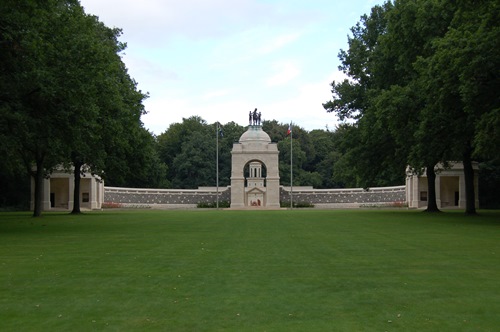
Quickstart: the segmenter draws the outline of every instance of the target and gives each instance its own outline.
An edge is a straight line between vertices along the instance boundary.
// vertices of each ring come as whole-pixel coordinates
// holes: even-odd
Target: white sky
[[[151,95],[144,103],[148,113],[142,117],[145,127],[157,135],[165,131],[171,123],[182,122],[182,118],[198,115],[210,123],[218,121],[223,124],[232,121],[244,126],[248,125],[248,112],[257,107],[264,119],[288,123],[292,121],[307,130],[333,128],[339,122],[334,115],[325,111],[321,104],[331,99],[330,83],[343,77],[338,70],[339,61],[337,55],[340,49],[347,49],[347,36],[362,14],[368,14],[373,5],[382,4],[383,0],[260,0],[80,0],[86,12],[98,16],[107,26],[122,28],[124,33],[120,39],[128,45],[123,58],[131,76],[138,82],[139,89]]]

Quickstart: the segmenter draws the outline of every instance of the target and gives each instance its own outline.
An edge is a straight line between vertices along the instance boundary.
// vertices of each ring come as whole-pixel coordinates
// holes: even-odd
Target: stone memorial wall
[[[393,186],[395,187],[360,188],[332,189],[316,189],[309,187],[300,187],[292,188],[292,197],[294,203],[311,203],[317,208],[330,208],[374,206],[404,206],[406,198],[405,186]],[[290,202],[291,187],[281,187],[280,197],[282,202]]]
[[[217,191],[216,187],[193,189],[145,189],[110,187],[104,187],[104,206],[127,207],[174,208],[195,208],[198,203],[215,203],[217,198]],[[313,204],[317,208],[334,208],[376,206],[403,206],[406,200],[405,191],[405,186],[396,186],[365,189],[361,188],[339,189],[315,189],[311,187],[293,187],[293,202]],[[219,187],[219,202],[231,200],[231,187]],[[280,202],[290,202],[290,187],[280,186]]]
[[[217,188],[183,189],[141,189],[131,188],[105,187],[104,202],[104,206],[129,207],[173,208],[192,208],[196,207],[198,203],[209,203],[216,202],[217,198]],[[219,187],[219,202],[230,200],[230,191],[229,187]]]

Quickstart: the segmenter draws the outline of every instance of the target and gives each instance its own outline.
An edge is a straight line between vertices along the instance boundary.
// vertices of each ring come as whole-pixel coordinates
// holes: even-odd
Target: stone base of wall
[[[197,204],[138,204],[128,203],[119,204],[121,208],[132,209],[176,209],[180,210],[187,209],[193,209],[197,208]]]

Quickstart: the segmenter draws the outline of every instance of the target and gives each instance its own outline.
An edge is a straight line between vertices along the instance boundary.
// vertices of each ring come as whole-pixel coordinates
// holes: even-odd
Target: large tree
[[[354,129],[358,131],[353,149],[357,150],[356,157],[349,160],[355,163],[361,178],[373,182],[374,176],[397,165],[401,170],[406,162],[411,164],[417,173],[426,168],[428,177],[428,211],[437,211],[435,187],[435,165],[450,160],[463,160],[467,179],[472,172],[471,163],[471,135],[477,127],[461,101],[459,90],[453,80],[462,76],[454,65],[457,61],[452,51],[447,58],[442,56],[454,41],[449,37],[454,25],[462,27],[457,18],[465,6],[438,0],[426,0],[418,1],[401,0],[373,8],[370,16],[363,16],[360,22],[352,29],[353,37],[349,39],[349,49],[338,54],[342,64],[341,69],[351,78],[340,83],[332,83],[333,100],[324,104],[327,111],[336,112],[341,118],[352,117],[356,122]],[[467,212],[474,212],[469,208],[475,204],[471,194],[472,182],[467,180]],[[457,40],[453,49],[463,48]],[[474,14],[483,17],[482,12],[475,9]],[[489,11],[497,13],[490,5]],[[462,35],[462,42],[469,39]],[[462,18],[462,23],[469,21]],[[446,47],[441,47],[447,40]]]
[[[379,93],[396,82],[402,77],[393,71],[394,59],[383,52],[381,48],[381,38],[387,33],[388,25],[388,12],[394,7],[390,2],[380,6],[376,6],[372,8],[370,15],[363,15],[358,23],[351,30],[352,36],[348,37],[348,50],[341,50],[338,55],[341,62],[339,68],[350,78],[339,82],[332,82],[333,99],[323,105],[327,111],[336,113],[341,120],[350,120],[356,122],[346,133],[343,144],[347,155],[342,160],[343,169],[357,170],[356,185],[365,187],[396,184],[392,182],[402,183],[401,176],[388,178],[386,174],[401,174],[406,165],[406,160],[400,156],[401,152],[393,135],[388,130],[387,118],[377,115],[374,99]]]
[[[175,158],[182,150],[182,144],[190,139],[195,132],[200,132],[207,131],[207,135],[209,135],[206,121],[199,116],[192,116],[188,118],[183,118],[182,123],[174,123],[169,126],[166,131],[158,136],[158,150],[160,159],[168,166],[168,177],[172,183],[174,178],[178,177],[176,168],[172,167]]]
[[[216,174],[216,155],[214,137],[206,131],[196,131],[191,134],[189,138],[181,144],[181,152],[177,154],[173,162],[173,166],[176,170],[176,175],[172,180],[174,188],[190,188],[194,189],[200,186],[214,186]]]
[[[488,122],[496,117],[500,108],[500,100],[498,96],[500,57],[497,50],[500,46],[499,6],[497,1],[484,0],[473,3],[465,2],[458,2],[446,34],[434,42],[434,50],[430,56],[421,59],[418,66],[426,88],[427,105],[432,109],[434,118],[438,115],[446,128],[441,134],[450,140],[448,148],[463,161],[465,182],[466,214],[475,214],[474,172],[472,164],[473,156],[481,158],[482,156],[495,158],[499,146],[490,144],[499,141],[499,136]]]
[[[66,106],[64,98],[65,85],[61,86],[61,82],[58,78],[65,69],[58,65],[55,49],[59,35],[64,34],[64,30],[60,31],[61,24],[55,24],[69,10],[79,5],[77,1],[28,1],[22,2],[6,0],[0,4],[0,19],[3,66],[0,75],[0,99],[2,103],[0,107],[0,125],[4,133],[10,137],[11,149],[19,153],[29,174],[35,178],[35,193],[34,216],[40,216],[42,209],[43,180],[54,166],[64,157],[67,151],[65,141],[65,125],[69,123],[70,111]]]
[[[380,50],[382,62],[386,72],[393,72],[395,79],[387,85],[373,98],[377,117],[386,123],[386,127],[396,143],[396,150],[402,159],[411,165],[417,173],[425,169],[427,173],[428,187],[428,199],[427,212],[439,211],[436,200],[435,181],[435,166],[441,162],[456,158],[450,148],[451,142],[447,136],[443,137],[445,125],[442,115],[428,100],[424,81],[419,73],[416,65],[420,59],[425,58],[433,54],[435,41],[442,37],[448,29],[455,7],[451,4],[436,0],[414,1],[401,0],[395,2],[388,14],[387,32],[380,39]]]
[[[80,213],[79,185],[83,164],[91,171],[104,175],[103,171],[113,158],[109,157],[118,151],[128,151],[132,142],[138,137],[132,134],[141,131],[140,115],[144,112],[142,101],[147,95],[137,90],[135,81],[130,78],[119,54],[126,46],[118,40],[121,30],[108,28],[94,16],[87,15],[77,0],[26,1],[22,2],[6,0],[0,7],[0,31],[2,50],[1,58],[6,65],[0,72],[2,85],[0,95],[1,128],[10,143],[9,153],[16,151],[22,156],[26,169],[35,177],[35,201],[34,216],[39,216],[42,210],[41,201],[44,179],[56,165],[71,163],[75,177],[73,213]],[[114,158],[123,162],[124,158]]]
[[[316,187],[321,189],[340,187],[340,183],[333,178],[333,169],[341,155],[337,146],[336,145],[336,140],[337,136],[336,133],[328,130],[321,130],[317,129],[312,131],[308,135],[310,138],[311,143],[315,150],[315,155],[308,158],[309,167],[309,171],[316,172],[320,175],[321,184]]]
[[[232,168],[232,156],[231,152],[233,147],[233,144],[238,141],[241,136],[245,131],[244,127],[233,122],[231,122],[224,124],[220,124],[219,127],[221,131],[218,133],[219,147],[219,185],[224,186],[230,185],[230,180]],[[212,135],[216,135],[216,124],[212,124],[211,129]]]
[[[135,91],[135,87],[127,82],[127,74],[118,53],[124,49],[124,44],[118,41],[121,30],[108,28],[95,17],[85,13],[82,7],[76,5],[71,7],[60,16],[53,24],[59,26],[58,30],[63,31],[54,37],[54,66],[66,69],[56,77],[62,87],[65,83],[68,87],[60,92],[65,110],[69,113],[68,122],[64,125],[67,153],[67,160],[71,162],[71,166],[74,173],[74,192],[72,213],[80,213],[80,183],[81,175],[87,171],[94,173],[102,173],[106,156],[103,142],[106,132],[113,132],[116,136],[116,128],[105,122],[106,112],[112,112],[114,108],[133,107],[134,103],[130,105],[124,105],[125,94],[130,93],[128,89]],[[123,116],[117,119],[122,120]]]

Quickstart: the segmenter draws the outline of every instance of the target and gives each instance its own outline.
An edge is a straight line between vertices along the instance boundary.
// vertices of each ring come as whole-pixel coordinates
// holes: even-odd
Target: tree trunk
[[[469,215],[476,215],[475,200],[474,175],[474,172],[472,164],[472,149],[469,143],[463,157],[464,176],[465,184],[465,190],[466,208],[465,213]]]
[[[81,213],[80,206],[80,192],[81,168],[83,164],[81,161],[73,161],[74,167],[74,190],[73,197],[74,195],[73,209],[71,213],[72,214],[79,214]]]
[[[44,178],[43,161],[37,159],[36,166],[36,171],[32,172],[35,180],[34,201],[34,206],[33,217],[40,217],[43,209],[42,202],[44,191]]]
[[[437,205],[436,198],[436,190],[435,186],[436,174],[434,169],[434,165],[429,165],[426,167],[426,171],[428,183],[428,199],[426,212],[440,212],[440,211]]]

